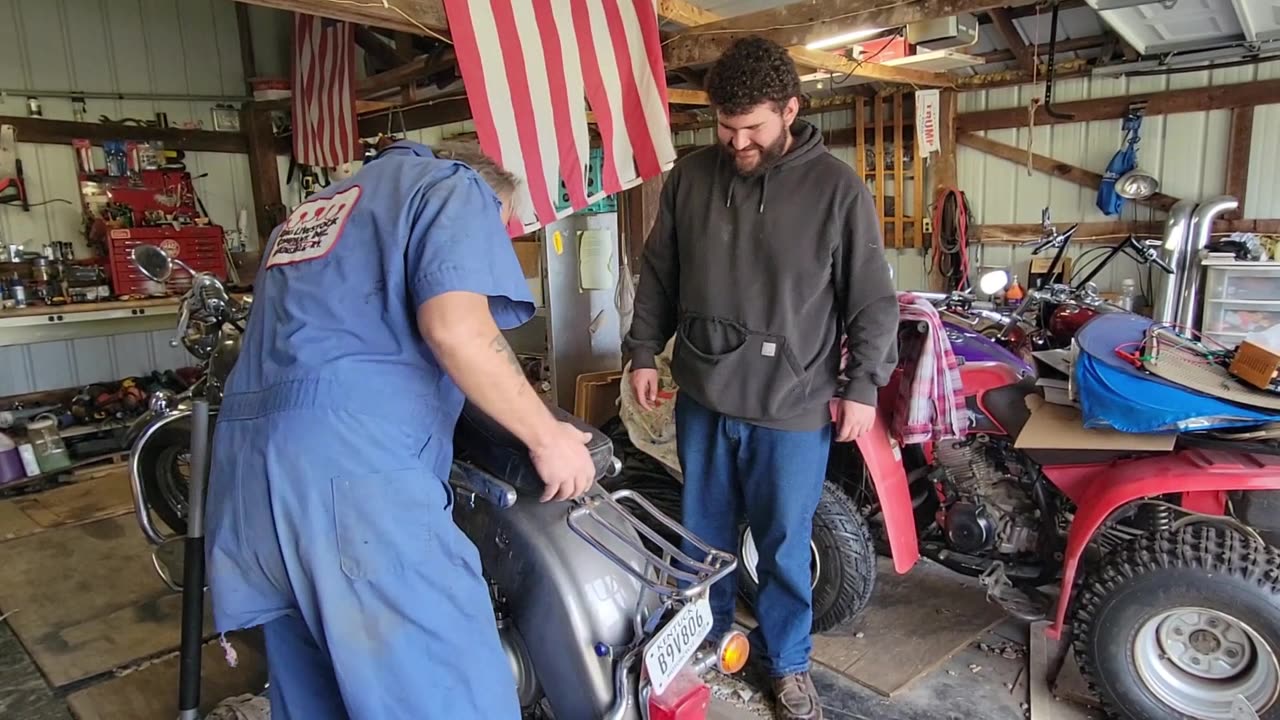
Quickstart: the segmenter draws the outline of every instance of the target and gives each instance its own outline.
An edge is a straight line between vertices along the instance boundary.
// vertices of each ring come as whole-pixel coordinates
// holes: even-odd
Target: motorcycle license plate
[[[661,694],[696,651],[711,630],[713,619],[709,599],[704,596],[682,608],[669,623],[659,630],[645,649],[644,662],[655,694]]]

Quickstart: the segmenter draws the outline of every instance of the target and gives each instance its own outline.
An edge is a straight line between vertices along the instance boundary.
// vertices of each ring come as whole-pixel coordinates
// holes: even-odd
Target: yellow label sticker
[[[553,247],[557,255],[561,255],[563,252],[563,240],[561,231],[558,230],[553,233]]]

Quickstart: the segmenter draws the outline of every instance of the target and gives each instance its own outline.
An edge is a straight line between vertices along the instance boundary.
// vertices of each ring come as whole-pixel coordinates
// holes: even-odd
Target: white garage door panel
[[[1277,22],[1276,13],[1278,0],[1178,0],[1171,9],[1159,3],[1151,3],[1100,12],[1101,17],[1140,53],[1145,54],[1209,46],[1246,40],[1246,29],[1236,7],[1247,8],[1242,10],[1252,22],[1262,23],[1265,16],[1273,26]]]

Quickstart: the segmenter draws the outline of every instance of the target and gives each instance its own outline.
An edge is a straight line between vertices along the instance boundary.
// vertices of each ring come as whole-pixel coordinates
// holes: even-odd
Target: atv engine
[[[973,555],[999,554],[1012,555],[1036,551],[1038,540],[1039,514],[1036,504],[1027,492],[1016,467],[1010,467],[999,448],[993,446],[986,436],[980,435],[966,442],[942,441],[935,448],[937,466],[942,471],[940,481],[944,502],[942,522],[945,529],[948,543],[956,551]]]

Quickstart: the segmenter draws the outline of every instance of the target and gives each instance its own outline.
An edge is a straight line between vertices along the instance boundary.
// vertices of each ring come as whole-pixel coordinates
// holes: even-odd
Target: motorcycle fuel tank
[[[1029,376],[1035,373],[1033,366],[1021,357],[993,340],[974,330],[950,323],[944,323],[946,333],[956,357],[966,363],[989,362],[1006,364],[1014,369],[1019,376]]]

